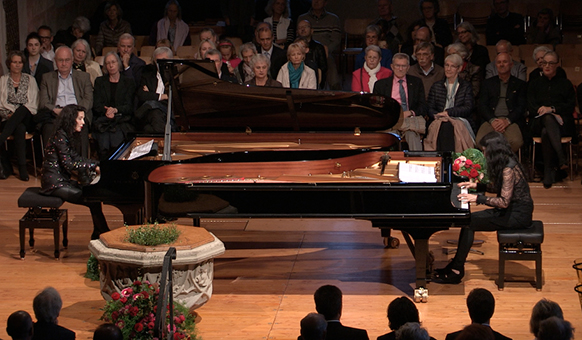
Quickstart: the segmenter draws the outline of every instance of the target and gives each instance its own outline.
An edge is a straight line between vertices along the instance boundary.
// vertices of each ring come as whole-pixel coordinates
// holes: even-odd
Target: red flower
[[[143,329],[143,324],[141,323],[136,323],[134,327],[134,328],[137,332],[141,332]]]
[[[115,293],[111,294],[111,298],[115,301],[119,300],[120,298],[120,294],[117,292],[113,292]]]
[[[185,316],[184,315],[180,315],[179,317],[182,323],[183,322],[185,321]]]
[[[471,169],[470,173],[470,177],[473,178],[477,178],[479,175],[478,171],[475,169]]]
[[[180,324],[181,322],[180,318],[177,316],[175,316],[174,319],[174,323],[176,324]]]
[[[153,322],[149,322],[147,326],[148,326],[149,329],[153,329],[155,327],[155,323],[152,321]]]
[[[473,168],[477,170],[481,170],[481,165],[478,164],[474,164]]]
[[[120,314],[116,311],[114,311],[113,313],[112,311],[111,317],[112,321],[116,321],[118,319],[119,315]]]
[[[468,177],[469,175],[468,171],[464,170],[460,173],[460,176],[463,176]]]
[[[148,299],[149,297],[149,295],[147,291],[144,291],[141,293],[144,299]]]
[[[453,171],[457,172],[455,171],[459,171],[460,167],[459,164],[453,164],[453,165],[452,167]]]
[[[122,297],[121,299],[120,297],[120,301],[124,304],[127,302],[127,298],[126,297]]]
[[[136,306],[130,308],[129,313],[131,316],[135,316],[137,315],[139,311],[138,307],[134,307]]]
[[[465,163],[467,167],[468,166],[471,166],[473,164],[472,160],[468,159],[467,159]]]
[[[179,333],[174,333],[174,340],[179,340],[183,339],[184,336]]]
[[[138,286],[140,286],[142,284],[141,281],[137,280],[133,282],[133,285]]]

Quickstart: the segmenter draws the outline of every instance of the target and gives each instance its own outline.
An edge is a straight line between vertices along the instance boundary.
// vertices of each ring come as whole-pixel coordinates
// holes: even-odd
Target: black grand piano
[[[343,217],[371,220],[374,227],[380,228],[383,236],[389,237],[390,229],[402,230],[416,240],[412,249],[416,259],[417,287],[425,287],[429,236],[437,231],[469,225],[470,209],[461,207],[456,199],[457,190],[451,171],[452,161],[450,153],[402,152],[392,150],[399,140],[394,135],[384,132],[396,123],[400,113],[400,105],[392,99],[370,94],[273,88],[250,88],[217,80],[204,64],[181,61],[181,67],[174,67],[174,100],[176,120],[187,132],[173,133],[171,141],[172,161],[162,161],[160,153],[165,143],[163,136],[138,136],[124,144],[102,165],[102,177],[99,183],[87,189],[86,196],[120,208],[127,223],[138,223],[146,219],[158,217],[164,206],[173,206],[172,202],[186,203],[186,214],[192,217],[196,226],[201,218],[248,217]],[[428,182],[402,181],[405,165],[431,168],[432,179]],[[151,141],[158,147],[136,159],[130,159],[133,150]]]

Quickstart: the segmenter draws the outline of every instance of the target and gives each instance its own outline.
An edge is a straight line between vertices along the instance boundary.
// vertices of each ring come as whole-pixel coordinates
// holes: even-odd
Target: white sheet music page
[[[414,164],[402,162],[398,163],[398,176],[401,182],[418,183],[432,183],[437,182],[435,174],[435,168],[428,166]]]
[[[151,152],[153,145],[154,141],[153,139],[141,145],[134,147],[131,152],[129,158],[128,156],[128,160],[131,160],[142,156],[147,154]]]

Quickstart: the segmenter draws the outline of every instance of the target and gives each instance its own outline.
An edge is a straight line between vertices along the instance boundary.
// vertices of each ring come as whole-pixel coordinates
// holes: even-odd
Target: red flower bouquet
[[[485,166],[486,162],[483,153],[477,149],[470,148],[460,153],[455,153],[456,158],[453,164],[452,169],[455,175],[463,177],[467,177],[470,181],[480,183],[478,182],[486,183],[488,182],[487,173]]]

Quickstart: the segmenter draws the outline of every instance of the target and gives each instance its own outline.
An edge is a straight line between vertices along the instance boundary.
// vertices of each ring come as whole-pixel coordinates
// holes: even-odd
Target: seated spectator
[[[95,82],[93,98],[93,114],[94,118],[93,127],[93,136],[97,142],[98,146],[98,152],[100,160],[105,160],[110,151],[116,149],[125,139],[128,133],[134,130],[131,122],[133,115],[133,102],[135,90],[135,84],[133,80],[120,74],[121,61],[118,55],[114,52],[110,52],[106,54],[104,61],[106,74],[98,78]]]
[[[392,75],[392,71],[381,65],[382,60],[381,51],[379,47],[375,45],[371,45],[365,48],[365,54],[366,54],[364,66],[354,71],[352,75],[352,91],[372,93],[377,80],[390,77]]]
[[[527,67],[519,61],[511,60],[513,65],[511,69],[511,75],[523,81],[527,81]],[[507,53],[512,58],[513,47],[509,41],[505,40],[500,40],[496,45],[496,52],[498,56],[501,53]],[[493,77],[497,75],[496,61],[493,61],[486,66],[486,70],[485,79]]]
[[[31,340],[33,336],[33,323],[31,317],[29,313],[23,310],[14,312],[8,317],[6,331],[9,336],[14,340]]]
[[[331,285],[325,285],[318,288],[314,294],[314,299],[317,312],[323,315],[327,323],[327,331],[326,340],[333,340],[346,339],[357,340],[368,340],[369,338],[366,330],[348,327],[341,324],[340,320],[342,313],[342,292],[338,287]]]
[[[203,60],[205,55],[207,51],[214,49],[216,49],[216,45],[211,41],[213,40],[203,40],[199,45],[198,50],[195,56],[195,59],[202,60]]]
[[[364,38],[364,47],[361,53],[356,56],[354,69],[356,70],[362,68],[365,62],[366,55],[365,51],[366,47],[373,45],[379,46],[380,27],[375,25],[367,26]],[[392,54],[390,50],[381,48],[381,59],[380,64],[382,67],[390,69],[390,67],[392,60]]]
[[[54,39],[52,32],[52,30],[49,26],[43,25],[38,28],[37,32],[41,39],[41,55],[46,59],[52,61],[54,60],[55,51],[52,43]]]
[[[33,308],[37,321],[33,326],[33,340],[45,340],[50,339],[71,340],[75,340],[75,332],[72,331],[62,326],[58,325],[58,319],[62,306],[62,300],[60,295],[56,289],[52,287],[47,287],[35,296],[33,303]]]
[[[142,71],[146,65],[144,61],[138,57],[134,52],[135,48],[135,38],[131,34],[125,33],[120,38],[118,44],[117,52],[120,57],[122,61],[123,67],[121,71],[122,74],[134,80],[135,84],[140,84]]]
[[[483,70],[478,66],[471,63],[468,59],[468,52],[463,44],[457,42],[452,44],[447,47],[447,54],[457,54],[462,58],[463,62],[459,71],[459,78],[471,83],[473,94],[476,100],[478,97],[483,77]]]
[[[431,39],[430,41],[442,47],[449,45],[453,40],[448,22],[444,19],[437,17],[440,10],[439,2],[436,0],[421,0],[419,3],[419,9],[421,13],[421,19],[411,25],[420,25],[420,27],[425,26],[429,28],[431,32]]]
[[[417,21],[411,25],[407,28],[406,35],[404,43],[400,46],[400,52],[403,53],[409,54],[409,57],[414,54],[415,48],[417,44],[416,39],[416,34],[419,29],[420,29],[421,25]],[[443,61],[444,59],[444,53],[443,55]],[[423,41],[424,43],[424,38]]]
[[[235,70],[235,74],[238,80],[238,82],[242,84],[246,82],[251,80],[254,76],[254,72],[251,65],[251,58],[258,54],[256,48],[253,43],[249,42],[242,45],[240,49],[240,57],[242,61]]]
[[[541,322],[551,317],[556,317],[563,320],[563,312],[560,306],[555,302],[548,300],[544,298],[537,302],[532,309],[530,320],[530,331],[536,338],[539,332]]]
[[[446,335],[446,340],[473,339],[466,336],[468,332],[476,332],[473,334],[486,334],[492,331],[492,339],[499,340],[511,340],[511,339],[491,329],[490,322],[495,310],[495,299],[491,292],[483,288],[476,288],[471,291],[467,297],[466,302],[472,325],[477,325],[486,327],[490,330],[480,330],[478,326],[472,330],[465,328],[461,331],[450,333]]]
[[[200,43],[201,42],[207,40],[209,40],[210,41],[216,45],[218,42],[218,37],[217,35],[212,28],[204,28],[200,31],[199,36]]]
[[[480,141],[484,136],[493,131],[496,131],[504,135],[514,152],[517,152],[523,144],[523,140],[521,129],[525,127],[526,103],[527,85],[524,81],[515,77],[511,74],[513,60],[509,54],[505,53],[499,53],[496,58],[496,67],[498,71],[498,75],[485,80],[483,83],[479,101],[479,113],[483,122],[477,133],[476,141]]]
[[[494,13],[489,16],[486,26],[486,35],[487,45],[495,45],[498,41],[502,39],[510,41],[514,45],[518,45],[525,44],[524,27],[523,29],[524,20],[522,15],[518,13],[509,12],[509,0],[493,0],[494,9]]]
[[[156,42],[155,48],[163,47],[167,47],[171,49],[172,49],[172,45],[170,41],[169,40],[164,38],[165,39],[161,39]],[[176,51],[172,50],[173,53]]]
[[[399,45],[404,44],[404,39],[402,35],[403,29],[397,17],[392,13],[392,0],[378,0],[377,5],[378,13],[379,17],[372,23],[380,27],[381,31],[379,38],[380,47],[388,49],[392,52],[392,55],[399,52]]]
[[[426,26],[422,26],[417,29],[414,33],[414,41],[412,45],[402,46],[401,52],[409,55],[411,62],[411,66],[417,63],[416,51],[417,51],[419,45],[426,42],[433,44],[435,63],[440,66],[444,65],[444,49],[441,47],[434,44],[431,40],[432,36],[432,32]]]
[[[313,60],[308,57],[314,55],[310,54],[309,44],[306,38],[301,37],[297,37],[294,42],[298,44],[303,48],[306,53],[306,56],[304,61],[305,65],[314,70],[316,77],[316,81],[318,85],[318,88],[322,88],[321,83],[321,75],[319,74],[320,70],[318,67],[317,63]]]
[[[270,60],[266,56],[261,54],[257,54],[251,58],[250,63],[254,75],[252,79],[244,82],[244,85],[251,86],[261,86],[278,87],[282,87],[281,83],[273,79],[269,76]]]
[[[554,46],[561,43],[561,34],[559,28],[554,23],[553,11],[547,7],[538,12],[537,17],[529,28],[528,28],[526,36],[528,44],[550,44]]]
[[[26,152],[25,135],[27,130],[31,130],[32,116],[37,113],[38,103],[38,88],[35,79],[30,75],[22,72],[23,65],[27,63],[23,53],[19,51],[12,51],[7,55],[6,65],[9,71],[7,74],[0,77],[0,113],[1,121],[0,125],[1,129],[0,138],[0,153],[1,157],[5,158],[5,152],[4,143],[10,135],[14,137],[15,150],[19,171],[19,176],[21,180],[25,181],[29,180],[26,163]],[[4,169],[8,174],[12,173],[12,169]]]
[[[97,55],[102,55],[103,47],[116,47],[120,36],[125,33],[133,34],[132,32],[130,23],[122,19],[123,12],[119,4],[115,2],[107,2],[104,9],[104,13],[106,17],[106,20],[100,23],[99,29],[95,44],[95,51]]]
[[[91,49],[90,51],[89,44],[83,39],[79,39],[72,44],[73,56],[73,69],[78,71],[87,72],[90,76],[92,85],[94,84],[96,78],[103,75],[100,65],[96,62],[92,60]]]
[[[172,45],[172,50],[176,51],[178,47],[191,45],[190,30],[188,25],[182,19],[182,10],[177,0],[169,0],[166,4],[164,15],[164,17],[154,24],[151,31],[149,39],[149,44],[153,46],[159,40],[164,38],[169,39]]]
[[[273,44],[273,33],[271,29],[269,23],[264,23],[269,26],[263,26],[257,31],[258,36],[258,40],[260,47],[259,53],[266,55],[270,59],[271,63],[270,72],[270,76],[275,79],[278,79],[278,74],[281,68],[286,61],[287,60],[285,51],[278,47]]]
[[[123,335],[120,329],[115,325],[111,323],[105,323],[98,326],[93,335],[93,340],[123,340]]]
[[[56,48],[57,47],[64,45],[71,47],[74,42],[79,39],[85,39],[86,41],[90,41],[89,33],[90,27],[91,29],[89,20],[85,17],[79,15],[73,22],[72,26],[65,30],[60,30],[55,34],[53,42]]]
[[[301,328],[300,333],[301,334],[298,338],[298,340],[325,340],[326,338],[327,323],[323,315],[316,313],[310,313],[302,319],[300,323]]]
[[[396,331],[396,340],[429,340],[430,338],[427,331],[421,327],[419,323],[415,322],[407,322]]]
[[[318,79],[319,89],[324,88],[326,83],[328,66],[327,65],[327,53],[325,47],[320,43],[312,38],[313,30],[309,21],[304,20],[297,23],[297,34],[298,38],[303,38],[307,41],[308,45],[306,51],[306,60],[310,60],[314,62],[319,70],[321,70],[321,79]]]
[[[295,34],[294,29],[294,25],[290,18],[289,19],[290,13],[289,0],[270,0],[265,8],[265,12],[270,16],[264,19],[264,21],[269,23],[272,27],[274,38],[274,42],[278,47],[284,48],[293,42]]]
[[[288,62],[283,65],[278,73],[277,80],[285,87],[289,88],[312,89],[317,89],[317,82],[314,70],[305,65],[304,61],[305,59],[305,51],[302,46],[296,43],[289,45],[287,52]]]
[[[457,31],[458,37],[456,42],[464,44],[466,48],[468,54],[466,60],[480,67],[481,72],[485,72],[484,71],[486,67],[490,62],[489,52],[485,46],[478,44],[479,36],[477,32],[471,23],[464,21],[457,26]]]
[[[574,330],[570,322],[564,320],[554,316],[552,316],[542,321],[540,324],[539,330],[536,337],[537,340],[569,340],[574,338],[573,330]]]
[[[407,297],[403,296],[392,300],[388,306],[387,315],[389,322],[389,327],[392,331],[377,338],[377,340],[395,340],[397,332],[401,327],[408,323],[420,324],[419,313],[414,303]],[[435,340],[431,336],[430,339]]]
[[[460,70],[463,65],[463,59],[457,54],[450,54],[445,60],[445,77],[444,81],[438,81],[431,87],[427,101],[428,109],[428,114],[432,122],[429,126],[424,145],[425,151],[452,151],[461,152],[466,149],[474,146],[473,121],[471,115],[475,102],[473,93],[471,83],[459,77]]]
[[[423,81],[424,92],[427,99],[431,86],[437,81],[444,79],[444,68],[434,62],[434,50],[435,46],[431,43],[427,42],[423,42],[417,46],[415,55],[418,62],[410,67],[408,74],[419,78]]]
[[[234,69],[240,64],[241,60],[237,55],[235,45],[228,39],[221,39],[218,45],[218,49],[222,55],[222,61],[228,66],[230,73],[234,73]]]
[[[542,63],[544,62],[544,58],[545,54],[553,50],[545,46],[539,46],[534,49],[532,54],[532,58],[536,63],[538,67],[530,72],[528,80],[530,83],[534,80],[541,77],[543,74],[543,68]],[[562,67],[558,66],[556,72],[556,77],[560,77],[567,78],[566,72]]]
[[[455,339],[458,340],[497,340],[490,327],[478,324],[472,324],[465,327],[459,334]]]
[[[36,32],[32,32],[27,36],[26,43],[25,55],[28,62],[24,64],[23,72],[31,75],[35,78],[37,85],[41,83],[42,77],[45,73],[50,72],[54,70],[53,62],[45,58],[41,54],[41,38]]]
[[[563,170],[568,168],[568,162],[560,141],[561,137],[570,136],[576,139],[575,126],[573,115],[576,102],[575,91],[572,84],[568,79],[556,76],[559,58],[555,52],[546,52],[542,63],[543,69],[543,75],[529,83],[527,96],[528,110],[531,116],[530,120],[532,127],[533,136],[542,136],[542,157],[544,170],[543,184],[545,188],[550,188],[552,184],[562,179],[557,177],[557,169]]]
[[[220,80],[227,81],[233,83],[238,83],[238,81],[234,74],[231,74],[229,69],[227,65],[222,62],[222,57],[221,52],[215,49],[211,49],[206,52],[205,58],[214,62],[217,72],[218,77]]]

